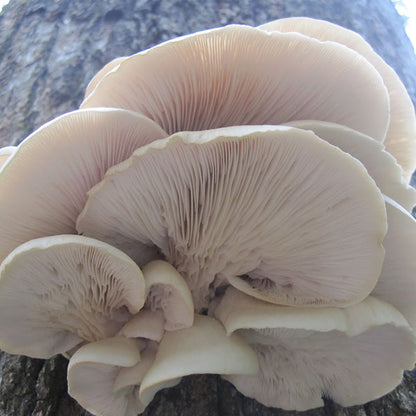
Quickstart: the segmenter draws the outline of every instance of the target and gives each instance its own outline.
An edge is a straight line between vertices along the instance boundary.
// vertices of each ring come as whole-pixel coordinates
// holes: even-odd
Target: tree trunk
[[[114,57],[130,54],[176,36],[231,23],[258,25],[277,18],[299,15],[325,19],[337,23],[361,33],[387,62],[394,67],[405,84],[414,102],[416,101],[416,61],[412,47],[404,32],[403,21],[389,0],[154,0],[104,0],[100,1],[72,0],[12,0],[0,16],[0,106],[2,113],[0,124],[0,145],[16,144],[40,125],[58,115],[78,107],[88,81],[103,65]],[[0,416],[75,416],[88,415],[66,394],[66,359],[59,357],[46,361],[0,353]],[[228,383],[216,375],[186,377],[177,387],[159,393],[146,411],[145,415],[218,416],[297,415],[301,413],[269,409],[241,395]],[[328,401],[323,408],[303,413],[312,416],[332,415],[337,416],[416,415],[416,371],[405,373],[402,384],[392,393],[367,405],[350,408],[342,408]]]

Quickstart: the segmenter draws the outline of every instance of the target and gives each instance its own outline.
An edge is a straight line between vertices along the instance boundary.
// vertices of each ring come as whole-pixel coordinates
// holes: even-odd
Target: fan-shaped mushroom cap
[[[64,235],[42,238],[30,241],[18,247],[3,262],[0,269],[0,348],[10,353],[20,354],[40,358],[47,358],[55,354],[67,351],[83,341],[93,341],[115,335],[131,316],[141,309],[145,301],[145,285],[143,276],[137,265],[123,253],[105,243],[81,236]]]
[[[385,197],[388,221],[388,230],[385,238],[383,244],[386,250],[386,254],[383,268],[378,281],[372,293],[376,296],[394,305],[405,317],[413,328],[416,329],[416,303],[415,299],[416,289],[416,220],[398,204],[389,198]]]
[[[415,113],[412,102],[401,80],[392,68],[384,62],[380,56],[376,54],[369,44],[357,33],[332,23],[325,21],[303,17],[294,17],[277,20],[258,27],[265,31],[297,32],[322,41],[334,41],[344,45],[356,51],[369,61],[381,75],[389,93],[390,103],[390,122],[385,141],[386,148],[398,161],[404,170],[406,180],[409,181],[411,175],[416,166],[416,126]]]
[[[348,153],[362,162],[366,168],[369,174],[375,181],[382,193],[386,194],[410,211],[416,204],[416,190],[407,184],[403,177],[403,172],[401,168],[397,163],[393,156],[384,150],[384,146],[379,142],[361,133],[343,126],[332,123],[310,120],[292,122],[287,124],[294,127],[313,131],[318,136],[331,144],[336,146]]]
[[[164,328],[169,331],[185,328],[192,326],[194,314],[194,307],[191,293],[184,279],[172,265],[165,261],[160,260],[156,260],[147,264],[143,269],[143,273],[146,284],[146,303],[151,310],[163,309],[165,320]]]
[[[259,360],[260,371],[258,376],[231,375],[225,378],[233,383],[239,391],[267,406],[279,407],[288,410],[306,410],[323,405],[322,396],[330,397],[344,407],[361,404],[386,394],[400,383],[404,369],[412,369],[415,361],[415,341],[413,333],[404,317],[392,305],[370,296],[360,303],[346,308],[298,308],[274,305],[255,299],[231,288],[226,293],[214,314],[224,325],[228,333],[238,333],[255,349]]]
[[[7,147],[0,148],[0,169],[2,168],[12,155],[16,152],[17,148],[16,146],[5,146]]]
[[[119,335],[121,335],[130,338],[143,338],[159,342],[163,336],[165,328],[165,318],[162,310],[157,310],[153,311],[149,309],[143,309],[128,321],[120,331]]]
[[[140,388],[140,399],[146,405],[152,400],[157,391],[165,387],[167,382],[171,382],[183,376],[194,374],[256,374],[258,370],[257,358],[251,348],[236,334],[227,336],[223,327],[217,320],[207,316],[195,315],[194,325],[188,328],[170,332],[166,332],[159,346],[155,360],[143,379]]]
[[[7,196],[0,205],[0,261],[18,245],[32,239],[51,235],[75,233],[75,221],[85,203],[88,190],[101,180],[108,168],[127,158],[139,147],[167,135],[155,123],[143,116],[120,109],[91,109],[75,111],[61,116],[40,128],[21,143],[13,157],[1,171],[0,180],[0,193]]]
[[[314,119],[331,121],[354,128],[380,140],[384,140],[389,118],[389,105],[387,93],[380,75],[360,54],[342,45],[332,42],[323,43],[309,37],[292,33],[270,33],[247,26],[233,25],[202,32],[169,41],[125,59],[116,70],[105,76],[80,107],[108,106],[129,109],[143,114],[155,121],[170,134],[187,130],[202,130],[235,125],[276,125],[299,119]]]
[[[263,297],[272,302],[290,304],[344,305],[360,301],[373,289],[380,272],[384,255],[381,244],[386,228],[385,206],[380,192],[360,162],[307,131],[286,127],[260,126],[244,126],[201,132],[183,132],[138,149],[130,159],[110,170],[103,181],[90,191],[87,203],[77,222],[78,232],[111,242],[135,258],[135,251],[154,245],[160,248],[166,259],[182,274],[191,290],[196,311],[206,307],[211,295],[210,290],[227,281],[254,296]]]
[[[87,86],[84,98],[85,98],[94,90],[97,85],[104,77],[106,75],[111,71],[115,70],[119,65],[122,62],[127,58],[125,57],[117,57],[111,61],[106,64],[103,68],[101,68],[91,80]]]
[[[144,409],[136,394],[136,388],[124,380],[124,382],[117,381],[123,368],[132,368],[138,363],[142,365],[140,359],[140,351],[135,340],[118,337],[106,339],[85,345],[78,350],[70,360],[68,368],[68,393],[87,410],[96,416],[135,416]],[[148,364],[148,358],[144,364]]]

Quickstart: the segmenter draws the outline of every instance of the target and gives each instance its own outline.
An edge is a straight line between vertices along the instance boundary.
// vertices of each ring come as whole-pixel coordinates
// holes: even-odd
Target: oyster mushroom
[[[91,80],[87,86],[86,89],[84,98],[86,98],[95,88],[102,78],[110,72],[116,69],[119,65],[122,62],[127,58],[125,57],[118,57],[109,62],[102,68],[100,70]]]
[[[165,317],[162,310],[157,310],[153,311],[149,309],[143,309],[139,312],[126,323],[120,331],[119,335],[131,338],[144,338],[158,342],[162,339],[165,329]]]
[[[391,154],[385,151],[383,144],[361,133],[343,126],[331,123],[313,120],[303,120],[288,123],[288,125],[299,128],[313,131],[317,136],[332,144],[361,161],[366,168],[369,174],[375,181],[381,192],[387,195],[411,212],[416,203],[416,190],[412,187],[408,185],[403,177],[403,171]]]
[[[167,135],[155,123],[143,116],[120,109],[90,109],[76,111],[61,116],[41,127],[22,142],[8,162],[1,171],[0,180],[0,193],[7,196],[0,206],[0,261],[20,244],[29,240],[50,235],[75,233],[75,221],[85,203],[88,190],[101,180],[108,168],[127,158],[139,147]],[[155,257],[154,253],[143,253],[147,261]]]
[[[384,254],[381,244],[386,228],[385,206],[380,192],[362,165],[354,158],[306,131],[289,127],[243,126],[209,131],[180,133],[138,149],[131,158],[111,169],[102,182],[90,191],[87,203],[77,222],[77,231],[101,240],[111,242],[134,258],[145,247],[156,246],[185,279],[192,293],[196,310],[200,311],[207,306],[216,287],[229,283],[250,294],[276,303],[307,305],[346,305],[360,301],[372,291],[380,273]]]
[[[9,160],[10,159],[12,155],[16,152],[17,148],[16,146],[6,146],[2,148],[0,148],[0,169],[4,166],[8,159]]]
[[[335,42],[322,43],[313,38],[294,33],[269,33],[249,26],[232,25],[225,27],[201,32],[169,41],[123,60],[117,68],[104,76],[94,90],[81,104],[82,108],[102,106],[124,108],[141,113],[152,119],[170,134],[180,131],[193,130],[203,130],[235,125],[276,125],[293,120],[306,119],[325,120],[345,125],[380,140],[384,140],[389,118],[389,100],[381,76],[367,60],[353,50]]]
[[[194,309],[191,292],[182,276],[178,273],[174,267],[165,261],[157,260],[147,264],[143,269],[143,273],[146,285],[146,302],[145,307],[124,326],[120,332],[123,336],[145,338],[160,342],[165,330],[171,331],[190,327],[193,323]]]
[[[225,377],[244,395],[255,399],[267,406],[300,411],[323,406],[322,396],[329,397],[344,407],[366,403],[389,392],[400,383],[404,369],[412,369],[415,363],[415,337],[405,318],[392,305],[371,296],[360,303],[346,308],[298,308],[275,305],[257,300],[230,287],[215,311],[215,315],[224,325],[229,334],[238,333],[256,352],[259,360],[260,370],[257,376],[232,375]]]
[[[385,260],[382,271],[372,294],[394,305],[405,317],[411,326],[416,330],[416,304],[415,300],[416,286],[415,272],[416,268],[416,259],[414,254],[416,251],[416,220],[402,207],[391,199],[385,196],[388,222],[388,230],[385,238],[383,244],[386,250]]]
[[[191,293],[184,279],[172,265],[165,261],[160,260],[156,260],[147,264],[143,269],[143,273],[146,284],[146,304],[152,310],[162,309],[165,321],[164,328],[169,331],[185,328],[192,326],[194,314],[194,307]]]
[[[194,374],[256,374],[258,370],[257,358],[251,348],[236,334],[227,336],[223,327],[218,321],[211,317],[199,315],[195,315],[195,321],[192,327],[170,332],[166,332],[158,348],[154,361],[141,382],[139,394],[140,399],[144,405],[148,405],[159,390],[178,381],[183,376]]]
[[[141,271],[135,263],[123,253],[108,244],[81,236],[61,235],[32,240],[18,247],[4,260],[0,268],[0,348],[10,353],[21,354],[38,358],[47,358],[59,353],[65,353],[84,341],[93,341],[114,336],[129,319],[143,307],[145,300],[145,283]]]
[[[81,406],[93,414],[99,416],[135,416],[143,411],[144,407],[138,397],[138,390],[135,383],[140,384],[140,379],[153,360],[155,350],[150,350],[140,355],[140,344],[135,340],[119,337],[102,340],[84,345],[74,354],[69,363],[68,370],[68,392]],[[129,372],[124,375],[123,370],[127,370]]]
[[[332,23],[322,20],[303,17],[292,17],[269,22],[258,27],[261,29],[270,32],[276,31],[281,32],[297,32],[322,41],[333,41],[344,45],[359,53],[372,64],[382,77],[388,91],[390,103],[390,121],[385,140],[385,145],[388,151],[393,154],[403,168],[407,183],[416,166],[416,121],[414,108],[411,99],[399,77],[391,67],[385,63],[381,57],[375,53],[371,46],[357,33]]]

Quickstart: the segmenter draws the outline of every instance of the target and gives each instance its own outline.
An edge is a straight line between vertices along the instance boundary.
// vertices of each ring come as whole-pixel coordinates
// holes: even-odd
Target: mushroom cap
[[[116,392],[127,387],[132,386],[139,386],[144,376],[149,369],[153,362],[155,358],[158,346],[158,344],[154,342],[149,342],[146,346],[141,353],[140,361],[132,367],[125,367],[121,368],[114,382],[113,389]]]
[[[404,369],[412,369],[415,362],[415,340],[413,332],[404,317],[392,305],[370,296],[360,303],[346,308],[301,308],[273,305],[248,296],[230,287],[214,313],[224,325],[228,333],[238,333],[255,349],[259,360],[260,370],[257,376],[232,375],[225,378],[233,383],[238,390],[248,397],[254,398],[264,405],[300,411],[323,406],[322,396],[330,397],[342,406],[358,405],[379,397],[389,392],[400,383]]]
[[[227,336],[223,327],[216,319],[207,316],[195,315],[194,323],[192,327],[170,332],[166,332],[158,348],[154,362],[143,378],[140,388],[140,399],[146,406],[159,390],[166,387],[166,383],[171,383],[184,376],[194,374],[256,374],[258,370],[257,358],[251,348],[236,334]]]
[[[126,159],[139,147],[167,135],[155,123],[143,116],[122,109],[97,109],[79,110],[61,116],[46,124],[33,133],[20,144],[13,156],[0,172],[0,193],[7,196],[0,206],[0,261],[17,246],[29,240],[50,235],[67,234],[75,233],[75,222],[85,203],[88,190],[101,180],[108,168]],[[149,258],[155,257],[149,254]]]
[[[2,148],[0,148],[0,169],[4,166],[6,162],[10,159],[12,155],[16,152],[17,148],[16,146],[6,146]]]
[[[228,282],[251,295],[284,304],[345,305],[359,301],[371,292],[381,271],[384,253],[381,243],[387,227],[384,202],[379,190],[359,161],[307,131],[281,126],[240,126],[201,132],[183,132],[138,149],[131,158],[111,169],[102,182],[91,190],[86,205],[76,224],[79,232],[114,244],[135,259],[134,250],[156,246],[185,279],[192,293],[196,310],[200,311],[207,306],[215,288]]]
[[[143,338],[159,342],[163,336],[165,328],[165,317],[162,310],[157,310],[153,311],[149,309],[143,309],[139,312],[126,323],[120,331],[119,335],[131,338]]]
[[[194,307],[191,293],[184,279],[176,269],[166,261],[156,260],[146,264],[143,269],[143,273],[146,284],[146,303],[151,310],[163,309],[165,321],[164,328],[169,331],[190,327],[193,323],[194,313]]]
[[[385,238],[383,244],[386,250],[386,256],[380,276],[372,294],[394,305],[405,317],[413,328],[416,329],[416,304],[415,300],[416,286],[416,220],[402,207],[391,199],[385,196],[388,222],[388,230]]]
[[[335,42],[321,42],[309,37],[294,33],[269,33],[249,26],[231,25],[225,27],[196,33],[169,41],[123,60],[117,68],[106,75],[81,105],[82,108],[102,106],[124,108],[142,113],[156,122],[170,134],[180,131],[209,129],[237,125],[276,125],[299,119],[313,119],[331,121],[348,126],[380,140],[384,140],[389,118],[389,103],[388,96],[380,75],[368,61],[355,51]]]
[[[115,337],[87,344],[82,347],[74,354],[69,363],[68,370],[68,392],[79,404],[91,413],[98,416],[135,416],[144,409],[136,396],[136,388],[127,383],[125,386],[115,382],[119,379],[120,370],[124,368],[131,368],[141,361],[140,351],[135,340],[119,337]]]
[[[344,45],[359,53],[370,62],[382,77],[388,91],[390,102],[390,120],[384,144],[388,151],[393,154],[403,168],[406,179],[408,182],[416,166],[416,121],[414,108],[411,99],[399,77],[391,67],[386,64],[383,60],[361,36],[355,32],[326,21],[303,17],[293,17],[278,20],[259,26],[260,29],[268,31],[291,32],[297,32],[322,41],[334,41]]]
[[[104,77],[106,75],[110,72],[114,70],[118,67],[120,63],[124,61],[127,57],[117,57],[109,62],[100,69],[91,80],[87,86],[86,89],[84,98],[86,98],[95,88],[98,84]]]
[[[416,204],[416,190],[412,187],[408,185],[403,176],[403,171],[391,154],[385,151],[383,144],[361,133],[344,126],[331,123],[312,120],[304,120],[287,123],[291,126],[302,129],[311,130],[318,136],[331,144],[336,146],[361,161],[366,168],[369,174],[375,181],[382,193],[387,195],[404,207],[410,211]]]
[[[32,240],[18,247],[4,260],[0,268],[0,348],[10,353],[21,354],[38,358],[48,358],[58,353],[64,353],[84,341],[93,341],[115,335],[130,318],[141,309],[145,301],[145,283],[140,269],[128,256],[108,244],[81,236],[61,235]]]

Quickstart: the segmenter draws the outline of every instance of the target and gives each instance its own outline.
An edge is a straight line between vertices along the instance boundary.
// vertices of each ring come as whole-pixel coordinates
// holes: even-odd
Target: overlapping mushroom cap
[[[177,134],[138,149],[131,158],[107,172],[104,180],[90,191],[87,203],[77,222],[78,232],[114,244],[136,258],[136,252],[154,246],[182,273],[192,292],[196,308],[200,310],[207,307],[213,296],[212,290],[227,282],[252,295],[275,303],[305,305],[347,305],[363,299],[374,287],[381,270],[384,254],[381,244],[385,231],[385,210],[382,196],[362,165],[350,156],[307,131],[284,127],[251,127],[247,126]]]
[[[81,110],[66,114],[40,128],[17,147],[4,148],[0,153],[0,260],[0,318],[0,345],[8,351],[42,358],[63,352],[71,359],[68,374],[70,394],[94,415],[133,415],[143,411],[158,390],[177,384],[182,376],[203,372],[223,374],[244,394],[270,406],[302,410],[322,405],[323,394],[343,405],[359,404],[385,394],[399,383],[403,371],[414,365],[416,313],[413,298],[416,288],[416,222],[409,213],[416,202],[416,192],[406,184],[415,165],[416,144],[414,111],[406,91],[396,75],[359,35],[325,22],[301,18],[276,21],[258,28],[236,25],[206,31],[172,40],[130,57],[115,58],[90,81]]]
[[[370,296],[360,303],[346,308],[297,308],[270,304],[253,298],[230,287],[214,313],[224,325],[228,333],[239,333],[255,350],[259,359],[260,371],[256,377],[235,375],[227,377],[242,393],[267,405],[285,409],[306,410],[323,405],[322,396],[330,397],[343,406],[348,406],[363,403],[386,394],[401,381],[403,368],[412,369],[415,361],[415,337],[405,318],[391,305]]]

